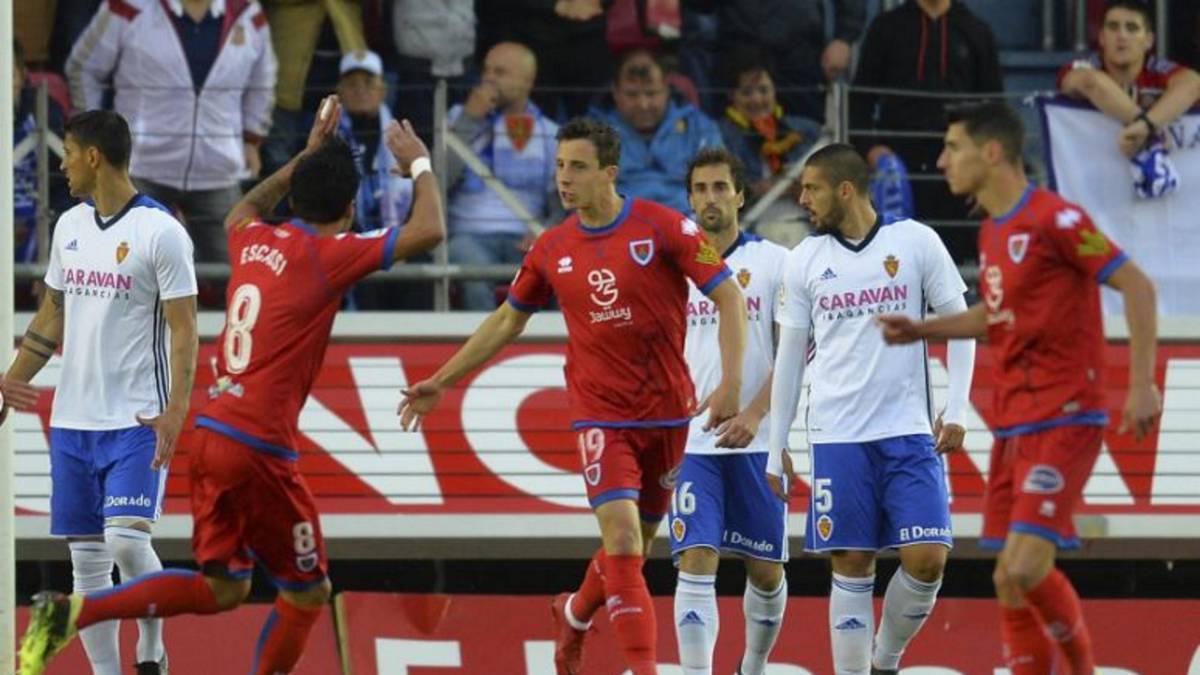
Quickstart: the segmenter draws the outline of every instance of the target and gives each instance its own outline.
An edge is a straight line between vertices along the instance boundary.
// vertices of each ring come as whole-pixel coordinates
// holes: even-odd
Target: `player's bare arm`
[[[431,249],[443,241],[446,235],[445,219],[437,179],[433,171],[429,169],[429,151],[414,130],[408,120],[401,122],[392,121],[385,132],[385,143],[397,161],[401,172],[406,175],[418,174],[414,182],[414,199],[410,218],[398,235],[393,251],[393,262],[403,260]]]
[[[719,436],[716,442],[716,448],[743,448],[748,446],[757,435],[761,420],[770,412],[770,397],[773,377],[769,374],[765,382],[749,405],[736,416],[718,427],[717,432]]]
[[[20,344],[16,358],[2,378],[1,391],[5,402],[0,408],[0,425],[5,421],[9,409],[28,410],[37,403],[37,389],[28,384],[50,359],[61,344],[63,335],[65,298],[62,291],[47,288],[41,303],[29,325]]]
[[[972,338],[978,340],[986,338],[987,323],[986,308],[981,302],[970,307],[967,311],[922,322],[915,322],[905,315],[887,315],[876,318],[887,344],[906,344],[925,339],[963,339]]]
[[[430,378],[410,387],[402,392],[404,397],[398,409],[402,428],[406,430],[417,430],[423,417],[436,407],[446,389],[453,385],[491,358],[523,332],[531,314],[517,310],[508,303],[504,303],[484,320],[463,346]]]
[[[231,209],[224,222],[225,231],[239,227],[245,223],[273,212],[278,204],[287,194],[290,189],[292,175],[296,166],[304,156],[318,148],[336,133],[341,113],[341,106],[335,94],[323,99],[315,122],[310,132],[305,148],[286,164],[254,187]]]
[[[707,407],[710,414],[703,430],[707,431],[736,416],[739,412],[741,381],[747,330],[746,301],[733,278],[727,278],[709,293],[709,297],[716,304],[720,318],[718,338],[722,360],[722,378],[717,387],[698,408],[697,415]]]
[[[1141,440],[1149,434],[1162,410],[1162,403],[1155,376],[1157,325],[1156,292],[1152,281],[1131,261],[1125,261],[1105,282],[1122,294],[1130,339],[1129,391],[1118,433],[1134,432],[1135,439]]]
[[[153,428],[156,435],[156,450],[152,468],[159,469],[169,465],[174,453],[176,442],[187,417],[194,380],[198,343],[198,335],[196,319],[196,295],[168,300],[163,303],[164,317],[171,333],[171,385],[166,408],[159,416],[152,418],[137,417],[139,423]]]

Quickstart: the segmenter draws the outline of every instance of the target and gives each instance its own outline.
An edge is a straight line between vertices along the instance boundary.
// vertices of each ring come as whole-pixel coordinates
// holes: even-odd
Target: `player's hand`
[[[704,426],[702,431],[709,431],[715,429],[724,422],[737,416],[739,409],[740,387],[728,383],[723,380],[711,394],[697,407],[692,416],[697,416],[701,414],[707,409],[709,413],[708,419]]]
[[[15,409],[19,411],[25,411],[32,410],[36,405],[38,398],[38,389],[31,384],[14,380],[10,380],[0,377],[0,427],[4,424],[10,409]]]
[[[963,426],[956,424],[944,424],[943,417],[940,413],[934,422],[933,435],[936,440],[935,450],[940,454],[957,451],[962,449],[966,431]]]
[[[850,64],[852,52],[850,44],[840,39],[834,39],[825,48],[821,57],[821,65],[828,81],[837,81],[848,69]]]
[[[176,443],[186,418],[186,413],[181,413],[168,410],[157,417],[147,418],[137,415],[136,419],[140,425],[150,427],[155,431],[156,437],[155,455],[151,465],[152,469],[157,470],[169,465],[175,452]]]
[[[907,315],[894,314],[876,317],[876,321],[882,331],[885,342],[889,344],[907,344],[921,339],[918,329],[918,325]]]
[[[1122,153],[1127,157],[1131,158],[1145,146],[1149,139],[1149,129],[1147,125],[1139,119],[1135,119],[1134,121],[1124,127],[1119,137],[1119,146]]]
[[[471,117],[477,119],[483,118],[492,112],[499,105],[499,92],[495,86],[487,83],[483,83],[471,90],[464,104],[464,112]]]
[[[440,401],[444,393],[442,385],[430,379],[418,383],[405,390],[402,390],[403,399],[400,404],[397,412],[401,419],[401,426],[406,431],[417,431],[426,415],[434,409]]]
[[[318,108],[317,117],[311,130],[303,153],[306,154],[315,151],[336,134],[342,110],[340,102],[336,95],[329,95],[324,98]]]
[[[748,409],[743,411],[733,418],[720,425],[716,431],[718,435],[715,447],[724,448],[745,448],[752,442],[756,435],[763,416],[757,412]]]
[[[421,157],[429,158],[429,151],[423,142],[413,129],[409,121],[406,119],[400,122],[393,120],[387,127],[385,133],[385,141],[389,150],[397,160],[402,175],[409,175],[412,162]]]
[[[260,176],[262,168],[261,156],[257,144],[246,142],[243,145],[245,161],[249,177],[256,179]]]
[[[1130,387],[1125,405],[1122,420],[1117,432],[1122,434],[1132,431],[1136,440],[1141,440],[1149,434],[1162,411],[1161,395],[1153,382]]]
[[[790,488],[794,481],[794,473],[793,464],[788,450],[785,447],[782,452],[782,465],[783,477],[769,473],[765,474],[771,490],[777,497],[786,502],[790,500]]]

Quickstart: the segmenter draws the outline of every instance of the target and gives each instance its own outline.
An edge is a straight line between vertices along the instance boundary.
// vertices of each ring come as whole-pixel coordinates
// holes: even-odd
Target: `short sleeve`
[[[1079,58],[1067,62],[1060,66],[1056,74],[1056,84],[1058,89],[1062,90],[1064,81],[1068,74],[1075,70],[1084,69],[1096,70],[1095,64],[1088,58]]]
[[[525,256],[521,266],[510,285],[507,301],[509,305],[524,313],[534,313],[546,305],[550,300],[553,290],[542,271],[539,261],[544,257],[544,237],[540,237],[534,244]]]
[[[197,284],[194,266],[193,244],[182,225],[171,219],[169,225],[157,231],[153,246],[153,259],[159,294],[163,301],[197,295]]]
[[[63,233],[62,227],[56,227],[53,234],[50,246],[49,258],[44,280],[48,287],[61,292],[65,287],[59,247],[59,238]]]
[[[806,329],[812,325],[812,300],[805,283],[807,266],[805,253],[802,245],[790,252],[784,262],[783,280],[779,292],[779,298],[775,321],[782,326],[800,329]]]
[[[1048,224],[1043,230],[1066,263],[1102,284],[1128,259],[1127,255],[1104,234],[1097,229],[1089,216],[1078,208],[1070,205],[1063,205],[1053,215],[1053,224]]]
[[[355,283],[375,271],[391,269],[396,241],[400,230],[394,226],[361,233],[345,232],[332,237],[314,237],[319,265],[329,283],[340,291],[348,288]]]
[[[950,254],[941,238],[931,228],[919,226],[926,243],[922,247],[924,267],[922,271],[922,288],[927,306],[939,307],[962,297],[967,288]]]
[[[676,212],[677,220],[673,223],[666,224],[663,231],[664,247],[668,256],[685,275],[706,296],[721,283],[731,276],[731,272],[725,263],[720,253],[704,236],[695,222]]]

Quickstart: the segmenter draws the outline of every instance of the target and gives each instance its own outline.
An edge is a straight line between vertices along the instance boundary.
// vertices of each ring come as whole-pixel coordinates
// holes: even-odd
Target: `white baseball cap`
[[[339,74],[343,75],[356,70],[362,70],[377,76],[382,76],[383,72],[383,68],[381,59],[379,55],[368,50],[345,53],[340,62]]]

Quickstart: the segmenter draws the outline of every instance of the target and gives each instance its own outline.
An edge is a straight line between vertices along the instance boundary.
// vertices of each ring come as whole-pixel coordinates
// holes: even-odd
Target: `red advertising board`
[[[271,608],[264,604],[243,606],[230,612],[212,616],[181,616],[167,619],[164,626],[164,638],[172,675],[210,675],[220,673],[249,673],[257,640]],[[330,675],[341,672],[331,610],[314,625],[306,652],[293,675]],[[48,666],[47,675],[79,675],[91,672],[80,640],[75,640]],[[136,655],[137,626],[135,621],[123,621],[121,629],[122,663],[133,663]],[[18,608],[18,636],[22,635],[28,622],[28,608]]]
[[[514,345],[450,392],[419,433],[401,432],[395,413],[401,387],[427,377],[459,347],[458,342],[372,344],[343,342],[330,345],[325,364],[300,420],[304,437],[301,466],[325,514],[581,514],[585,506],[576,441],[568,427],[562,369],[566,347],[562,343]],[[1166,345],[1159,349],[1157,378],[1164,390],[1165,411],[1161,426],[1142,443],[1115,432],[1125,394],[1128,351],[1124,345],[1109,346],[1108,405],[1113,420],[1104,450],[1085,492],[1084,513],[1116,515],[1200,514],[1200,404],[1200,345]],[[986,426],[991,414],[991,351],[980,345],[965,452],[949,457],[948,472],[955,514],[978,514],[992,436]],[[47,511],[49,489],[47,432],[52,388],[59,376],[57,357],[36,381],[47,387],[38,414],[13,415],[16,432],[17,512],[33,515]],[[168,485],[167,513],[187,513],[186,464],[191,435],[184,433]],[[201,350],[192,411],[202,406],[213,377],[207,365],[215,352],[211,344]],[[946,396],[941,349],[934,349],[932,382],[935,404]],[[804,429],[792,429],[792,447],[805,447]],[[1185,527],[1170,524],[1162,537],[1188,534]],[[806,459],[801,452],[799,471],[805,471]]]
[[[486,596],[445,596],[345,593],[339,596],[339,625],[343,651],[350,664],[346,675],[447,675],[455,674],[553,675],[553,632],[549,611],[550,597]],[[1200,675],[1200,601],[1097,600],[1084,603],[1102,675]],[[997,607],[994,600],[943,598],[904,657],[904,675],[1009,675],[1001,663]],[[832,672],[829,642],[827,601],[822,598],[792,598],[767,672],[771,675],[819,675]],[[719,600],[721,616],[713,673],[734,673],[744,645],[741,598],[724,597]],[[586,643],[584,671],[590,675],[620,675],[624,672],[611,629],[600,611]],[[658,621],[658,650],[661,675],[680,674],[672,620],[672,598],[655,598]]]

